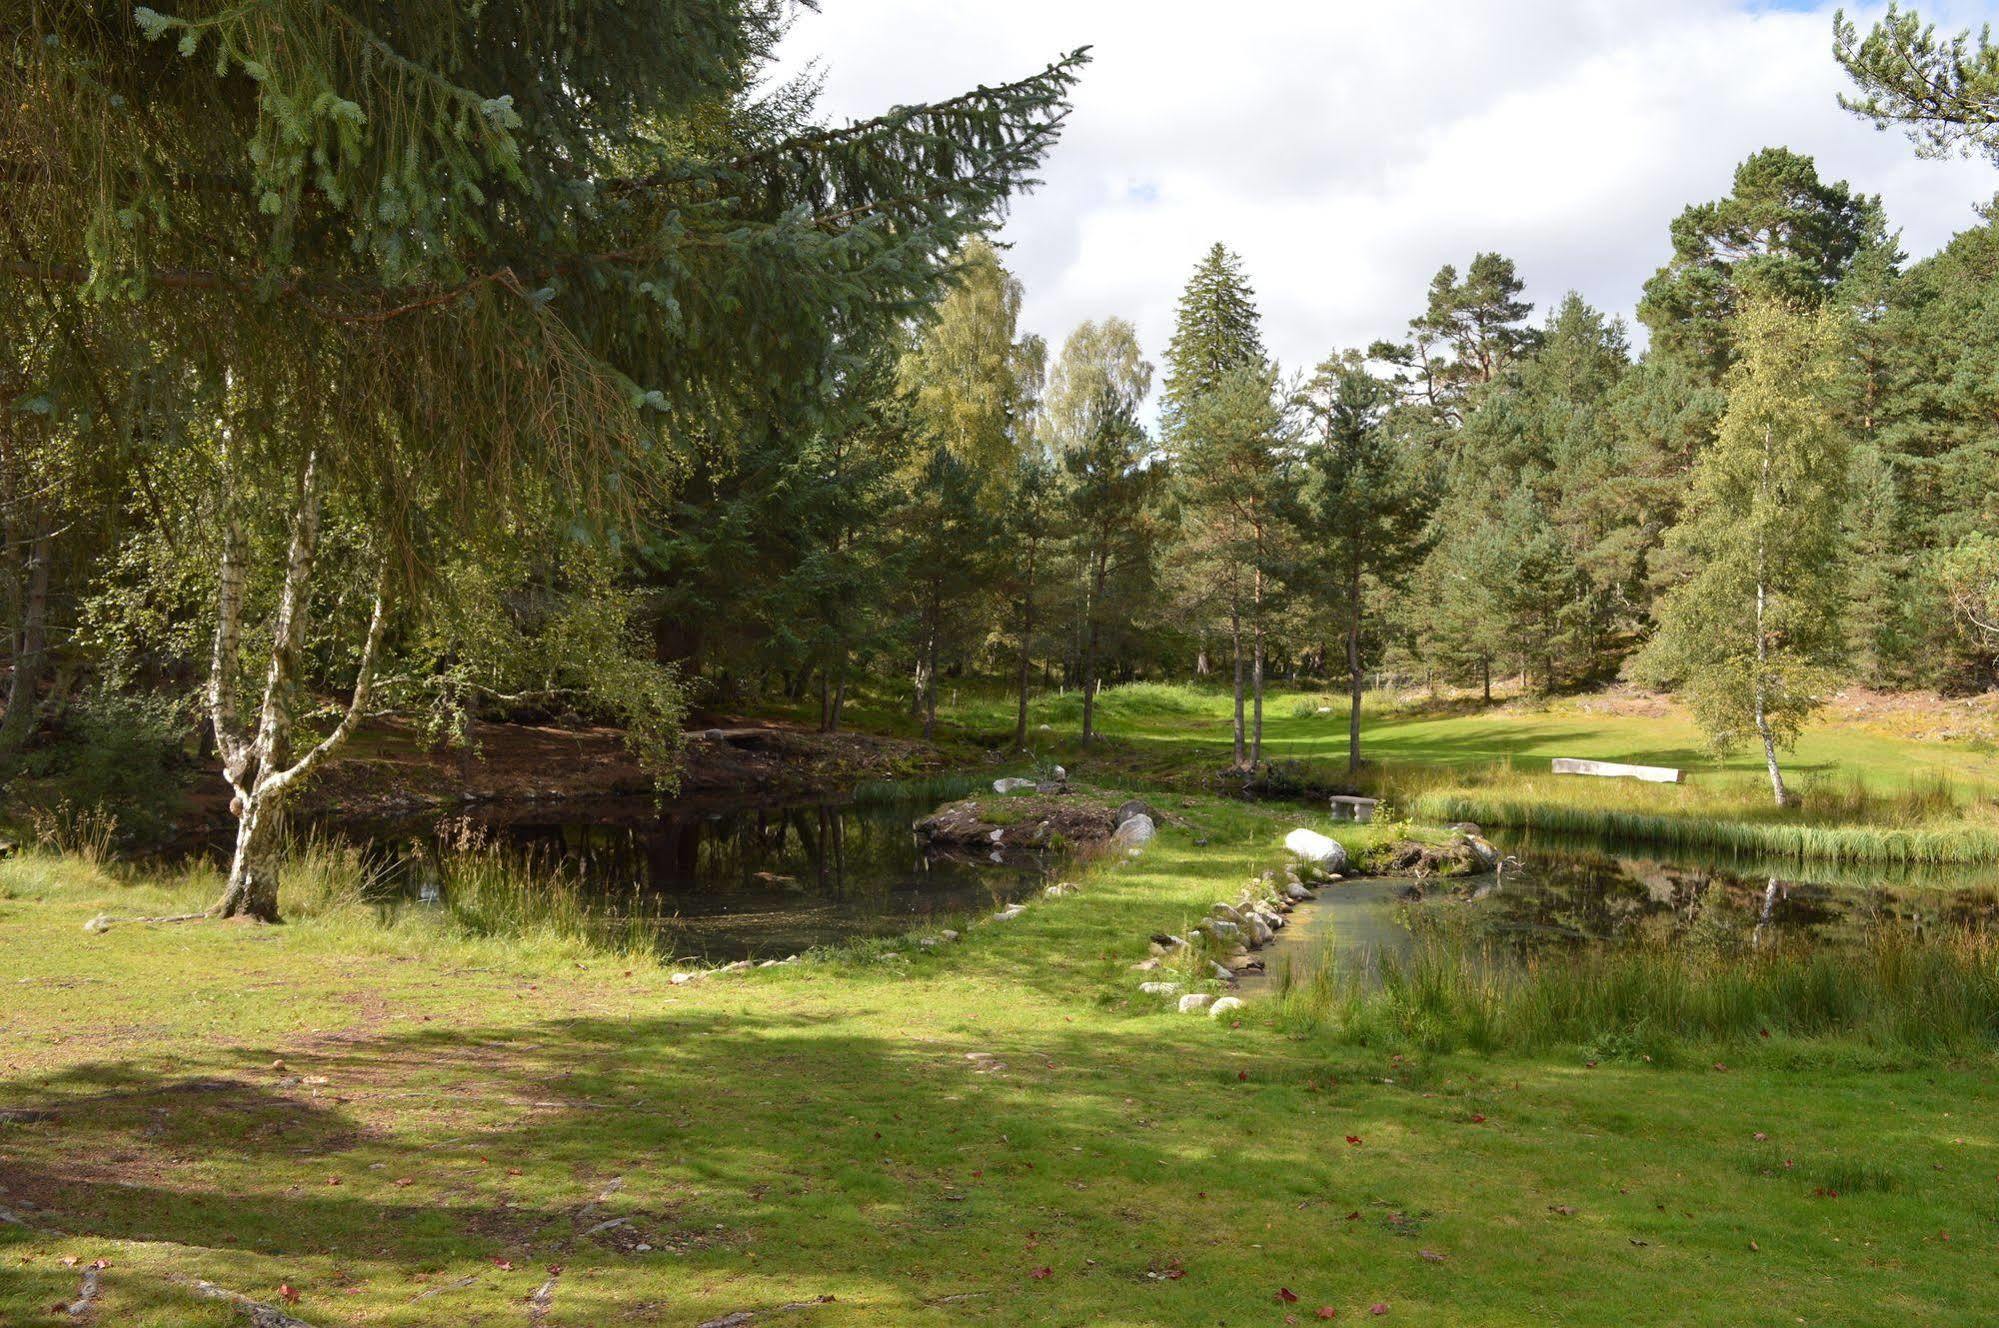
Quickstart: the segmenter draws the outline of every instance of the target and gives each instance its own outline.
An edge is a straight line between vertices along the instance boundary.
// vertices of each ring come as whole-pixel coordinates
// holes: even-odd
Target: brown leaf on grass
[[[1376,1302],[1370,1306],[1369,1313],[1373,1316],[1379,1317],[1388,1314],[1389,1310],[1388,1304],[1384,1302]]]
[[[1298,1295],[1287,1287],[1280,1286],[1275,1293],[1275,1298],[1278,1302],[1287,1304],[1296,1303],[1299,1299]]]
[[[1048,1266],[1042,1266],[1031,1270],[1030,1275],[1034,1280],[1044,1280],[1052,1276],[1052,1268]]]
[[[1446,1255],[1437,1251],[1425,1248],[1418,1251],[1419,1258],[1432,1263],[1441,1263],[1446,1261]]]
[[[295,1304],[299,1302],[301,1293],[288,1283],[282,1283],[278,1289],[278,1295],[286,1304]]]
[[[1320,1306],[1314,1316],[1320,1320],[1330,1320],[1337,1317],[1337,1309],[1331,1306]]]

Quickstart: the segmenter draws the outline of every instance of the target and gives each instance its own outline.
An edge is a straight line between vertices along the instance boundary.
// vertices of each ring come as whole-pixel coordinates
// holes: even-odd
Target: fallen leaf
[[[494,1265],[502,1271],[513,1271],[514,1266],[510,1260],[496,1257],[493,1260]]]
[[[300,1299],[300,1292],[289,1284],[281,1284],[278,1290],[280,1298],[289,1304],[297,1304]]]
[[[1767,1141],[1768,1137],[1767,1132],[1757,1131],[1752,1136],[1754,1140],[1760,1142]]]
[[[1470,1118],[1470,1122],[1474,1124],[1484,1124],[1488,1118],[1482,1114],[1474,1113]]]
[[[1383,1302],[1377,1302],[1370,1306],[1369,1313],[1373,1316],[1377,1317],[1386,1315],[1389,1311],[1389,1307],[1387,1303]]]
[[[1337,1317],[1337,1310],[1331,1306],[1321,1306],[1316,1312],[1315,1317],[1320,1320],[1330,1320]]]
[[[1748,1242],[1748,1248],[1753,1252],[1760,1252],[1760,1245],[1753,1239]]]
[[[1052,1276],[1052,1269],[1048,1266],[1042,1266],[1032,1270],[1030,1276],[1036,1280],[1044,1280]]]
[[[1349,1134],[1345,1136],[1346,1142],[1351,1145],[1359,1145],[1363,1142],[1361,1137],[1356,1135]]]
[[[1278,1301],[1287,1304],[1296,1303],[1300,1297],[1287,1287],[1280,1287],[1275,1294]]]
[[[1420,1249],[1418,1253],[1419,1257],[1428,1262],[1441,1263],[1445,1261],[1446,1257],[1443,1253],[1429,1249]]]

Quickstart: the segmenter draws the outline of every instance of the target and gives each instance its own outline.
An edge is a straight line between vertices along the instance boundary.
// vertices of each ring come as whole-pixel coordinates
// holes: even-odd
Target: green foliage
[[[1986,29],[1974,39],[1968,30],[1943,38],[1915,12],[1891,2],[1885,15],[1862,38],[1856,24],[1837,11],[1834,23],[1835,57],[1864,93],[1859,98],[1840,97],[1841,105],[1883,130],[1898,126],[1908,134],[1921,157],[1944,157],[1959,152],[1999,157],[1999,50]]]
[[[1242,270],[1240,257],[1218,242],[1201,258],[1180,297],[1173,336],[1167,350],[1163,408],[1170,435],[1178,430],[1182,419],[1202,398],[1217,390],[1228,375],[1247,366],[1261,366],[1265,358],[1254,292]]]
[[[1700,461],[1686,517],[1672,536],[1699,564],[1694,576],[1668,594],[1660,609],[1660,633],[1648,649],[1650,668],[1679,681],[1702,728],[1719,749],[1759,735],[1767,746],[1788,746],[1828,686],[1831,660],[1842,644],[1841,618],[1847,590],[1842,519],[1849,486],[1850,446],[1833,409],[1850,327],[1837,309],[1802,313],[1761,301],[1739,315],[1737,333],[1742,357],[1729,376],[1729,408],[1716,443]]]
[[[156,844],[170,834],[183,810],[181,802],[196,773],[188,746],[194,722],[185,703],[169,694],[133,694],[98,688],[75,699],[66,707],[60,725],[21,761],[18,774],[7,787],[7,799],[21,814],[43,817],[50,826],[68,824],[83,816],[96,819],[120,847]]]
[[[1808,306],[1834,297],[1851,272],[1895,251],[1878,197],[1854,194],[1844,181],[1829,184],[1820,180],[1813,159],[1782,148],[1767,148],[1747,158],[1736,170],[1732,192],[1723,199],[1688,207],[1672,224],[1673,258],[1648,281],[1637,313],[1651,331],[1656,353],[1682,359],[1711,378],[1720,378],[1735,356],[1730,322],[1747,301],[1761,299]]]

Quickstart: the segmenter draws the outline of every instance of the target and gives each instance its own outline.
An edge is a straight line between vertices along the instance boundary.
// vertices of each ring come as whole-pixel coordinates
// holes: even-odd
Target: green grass
[[[1629,944],[1558,950],[1525,957],[1448,923],[1419,924],[1412,950],[1342,967],[1330,956],[1286,968],[1279,976],[1276,1018],[1287,1030],[1325,1030],[1360,1043],[1424,1049],[1535,1052],[1564,1047],[1594,1058],[1681,1060],[1727,1047],[1755,1047],[1762,1041],[1845,1040],[1906,1060],[1989,1053],[1999,1042],[1999,936],[1981,926],[1944,924],[1919,935],[1904,925],[1882,924],[1840,943],[1748,942],[1749,918],[1702,935],[1654,935]]]
[[[1757,751],[1718,757],[1704,747],[1690,718],[1667,702],[1621,708],[1596,698],[1483,706],[1461,699],[1435,703],[1372,695],[1364,714],[1364,768],[1357,780],[1347,776],[1345,699],[1319,689],[1279,689],[1265,699],[1265,753],[1293,783],[1366,791],[1425,821],[1474,820],[1484,825],[1615,838],[1664,846],[1824,862],[1951,863],[1999,861],[1999,757],[1988,742],[1905,738],[1867,724],[1831,719],[1808,731],[1784,761],[1798,803],[1776,808]],[[1079,745],[1080,693],[1040,695],[1031,706],[1030,742],[1039,761],[1061,761],[1079,775],[1202,790],[1225,788],[1230,736],[1229,695],[1221,687],[1149,684],[1107,688],[1098,699],[1098,721],[1104,742]],[[945,744],[961,755],[1011,738],[1013,701],[1003,690],[967,680],[944,688],[940,717]],[[1551,775],[1548,763],[1558,755],[1668,766],[1687,772],[1680,786]],[[860,726],[907,733],[910,723],[893,698],[859,694],[854,720]]]
[[[1294,813],[1153,793],[1169,823],[1146,855],[1087,868],[1081,891],[935,952],[892,942],[853,947],[839,958],[673,987],[661,970],[572,935],[514,940],[377,914],[334,861],[287,878],[288,926],[81,927],[94,913],[157,913],[209,895],[212,879],[144,877],[36,854],[0,864],[1,1107],[53,1107],[55,1119],[0,1125],[0,1205],[64,1236],[0,1225],[0,1323],[57,1323],[48,1306],[77,1293],[78,1261],[107,1260],[97,1321],[129,1328],[217,1328],[244,1320],[171,1279],[198,1276],[267,1301],[296,1288],[295,1314],[319,1327],[534,1323],[530,1297],[553,1275],[546,1325],[693,1324],[741,1311],[802,1328],[914,1324],[1278,1325],[1327,1305],[1348,1321],[1385,1302],[1391,1323],[1517,1325],[1981,1322],[1999,1233],[1999,1067],[1989,1047],[1912,1053],[1845,1032],[1767,1040],[1717,1029],[1729,1068],[1585,1057],[1561,1045],[1530,1056],[1358,1045],[1333,1029],[1284,1029],[1253,1005],[1240,1022],[1180,1016],[1134,991],[1148,933],[1183,925],[1268,863]]]

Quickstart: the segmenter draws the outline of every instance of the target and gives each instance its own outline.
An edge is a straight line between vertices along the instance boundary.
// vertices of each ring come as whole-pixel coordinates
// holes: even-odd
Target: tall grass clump
[[[1623,945],[1561,949],[1523,957],[1478,940],[1440,932],[1421,935],[1406,956],[1374,956],[1361,968],[1338,969],[1330,959],[1309,970],[1279,973],[1277,1012],[1279,1023],[1297,1032],[1325,1031],[1350,1041],[1428,1049],[1529,1052],[1573,1046],[1604,1057],[1670,1054],[1674,1045],[1756,1043],[1771,1037],[1849,1039],[1887,1050],[1922,1055],[1991,1050],[1999,1044],[1999,936],[1973,926],[1922,936],[1905,927],[1880,926],[1849,943],[1812,945],[1795,940],[1724,949],[1659,937]]]
[[[1521,778],[1508,786],[1435,789],[1414,794],[1411,806],[1420,819],[1442,822],[1468,820],[1484,825],[1732,854],[1753,854],[1802,862],[1940,864],[1999,861],[1999,820],[1975,797],[1961,802],[1959,791],[1942,779],[1915,780],[1905,791],[1884,793],[1853,782],[1809,785],[1798,807],[1779,809],[1736,788],[1713,790],[1633,788],[1610,781],[1574,779],[1557,783],[1551,779]]]

